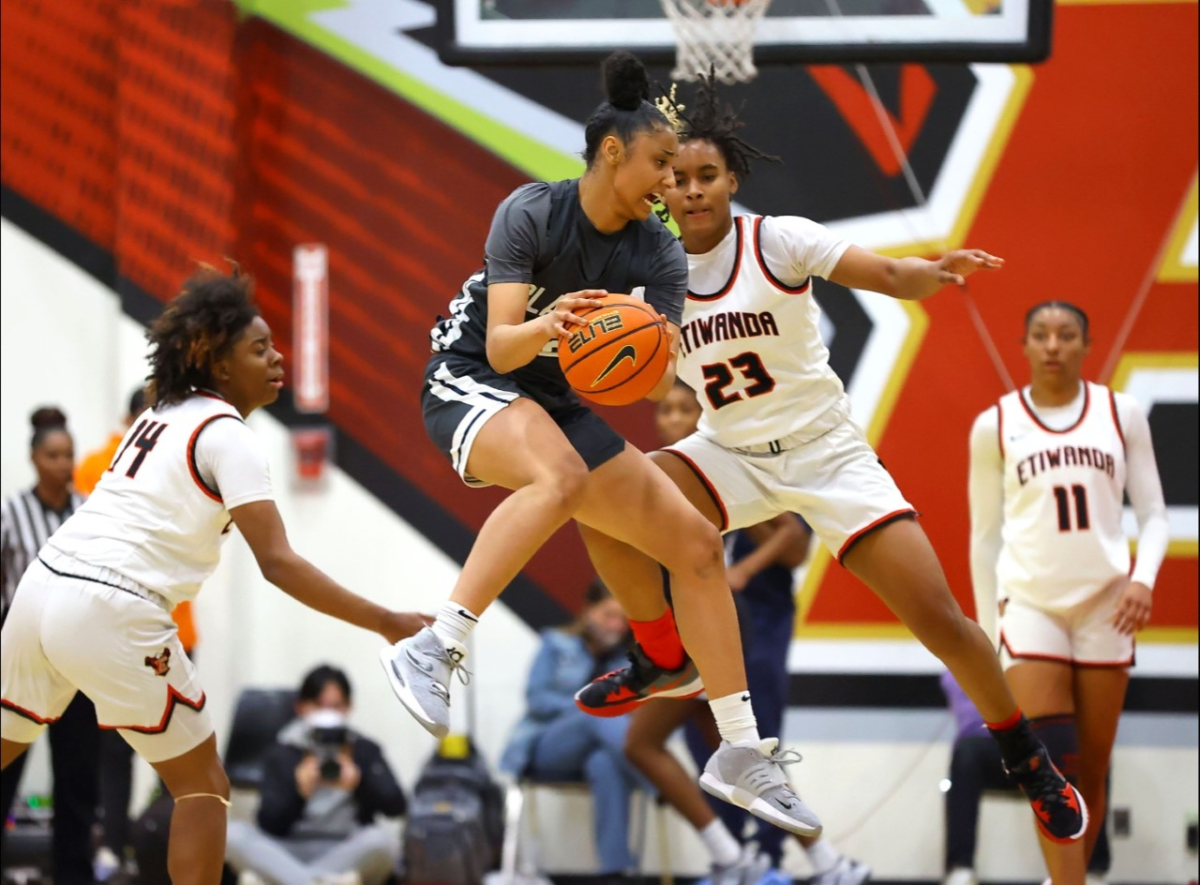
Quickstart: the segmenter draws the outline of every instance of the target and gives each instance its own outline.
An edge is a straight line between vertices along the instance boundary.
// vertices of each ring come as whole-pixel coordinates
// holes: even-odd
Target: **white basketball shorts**
[[[1129,668],[1135,663],[1135,636],[1120,633],[1110,622],[1122,589],[1119,585],[1107,591],[1102,591],[1074,606],[1059,610],[1043,608],[1021,599],[1011,598],[1006,600],[999,620],[1001,662],[1005,669],[1020,663],[1030,661],[1058,662],[1080,667]]]
[[[205,697],[192,664],[179,641],[175,625],[166,609],[117,585],[125,580],[114,573],[59,558],[52,568],[35,559],[18,585],[0,640],[0,733],[7,740],[31,744],[47,726],[60,717],[78,689],[93,701],[101,729],[115,729],[148,763],[173,759],[196,747],[214,732]]]
[[[748,453],[726,448],[696,433],[664,450],[684,459],[708,490],[723,515],[723,532],[758,524],[786,511],[800,514],[839,562],[862,535],[895,519],[916,515],[860,429],[847,419],[819,438],[776,453]]]

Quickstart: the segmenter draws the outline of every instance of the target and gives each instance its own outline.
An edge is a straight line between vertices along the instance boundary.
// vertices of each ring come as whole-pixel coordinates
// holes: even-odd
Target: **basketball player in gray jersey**
[[[687,263],[682,247],[655,215],[628,223],[616,233],[599,231],[580,205],[578,178],[554,183],[536,182],[518,188],[498,207],[486,247],[486,267],[467,281],[461,296],[451,303],[451,318],[440,321],[431,332],[432,349],[447,357],[431,359],[426,378],[426,397],[432,383],[447,380],[454,372],[446,366],[462,356],[471,362],[487,358],[488,286],[511,282],[527,286],[526,315],[532,321],[555,310],[561,297],[580,289],[643,294],[644,299],[671,323],[679,326],[686,289]],[[557,338],[551,338],[533,360],[509,373],[519,387],[547,410],[555,413],[582,408],[557,365]]]
[[[557,529],[572,518],[601,534],[633,546],[670,571],[679,632],[694,661],[635,660],[655,695],[692,698],[705,688],[724,742],[718,752],[729,796],[755,814],[801,835],[816,835],[821,823],[793,792],[780,765],[795,758],[779,752],[777,739],[759,737],[748,693],[735,609],[724,577],[721,535],[654,464],[581,403],[560,372],[556,354],[558,339],[585,322],[572,311],[600,303],[606,292],[640,293],[669,323],[672,359],[664,377],[648,398],[659,399],[671,388],[688,273],[683,249],[652,212],[662,193],[674,184],[672,162],[679,145],[673,122],[649,101],[649,84],[642,63],[625,51],[608,58],[603,69],[608,95],[586,124],[585,173],[579,180],[523,185],[498,207],[486,246],[486,268],[469,280],[451,306],[451,317],[435,326],[422,399],[426,430],[468,486],[497,485],[513,491],[485,521],[449,599],[430,628],[380,652],[385,671],[403,706],[438,738],[449,731],[449,687],[453,672],[462,668],[468,637],[479,617]],[[620,596],[642,649],[652,649],[664,626],[674,635],[675,621],[664,622],[661,594]]]

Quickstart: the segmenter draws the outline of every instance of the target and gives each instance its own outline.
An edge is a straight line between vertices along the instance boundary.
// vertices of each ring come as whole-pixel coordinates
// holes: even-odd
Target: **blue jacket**
[[[586,647],[582,636],[559,629],[548,629],[543,632],[541,645],[531,667],[526,690],[527,712],[515,728],[500,761],[500,768],[515,776],[522,776],[530,762],[536,740],[549,725],[564,715],[579,713],[574,700],[575,693],[587,683],[595,671],[597,663]],[[624,649],[619,648],[612,651],[601,664],[605,672],[627,666]]]

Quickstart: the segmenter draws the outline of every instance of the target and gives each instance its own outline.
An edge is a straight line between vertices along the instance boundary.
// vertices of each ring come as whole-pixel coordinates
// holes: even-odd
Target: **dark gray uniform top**
[[[581,208],[578,193],[579,179],[549,183],[537,182],[521,186],[498,206],[486,244],[484,269],[470,277],[450,305],[451,317],[440,320],[431,332],[432,352],[478,359],[486,364],[487,290],[490,283],[528,283],[527,320],[548,313],[561,295],[586,288],[629,294],[643,288],[645,301],[678,326],[687,290],[687,260],[682,246],[657,217],[631,222],[619,231],[608,235],[597,231]],[[534,361],[510,373],[521,389],[549,411],[579,403],[562,374],[557,359],[557,339],[552,339]]]

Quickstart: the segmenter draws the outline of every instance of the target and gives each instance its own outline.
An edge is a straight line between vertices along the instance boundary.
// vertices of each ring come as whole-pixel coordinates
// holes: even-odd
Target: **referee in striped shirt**
[[[71,486],[75,449],[62,411],[52,406],[36,410],[32,416],[31,458],[38,477],[36,485],[5,500],[0,508],[0,577],[3,593],[1,618],[5,617],[22,575],[54,531],[74,513],[84,500]],[[92,881],[91,834],[98,802],[99,734],[93,703],[79,692],[60,719],[49,728],[54,816],[52,851],[53,880],[58,885],[90,885]],[[25,754],[0,777],[0,807],[6,819],[18,789]]]

